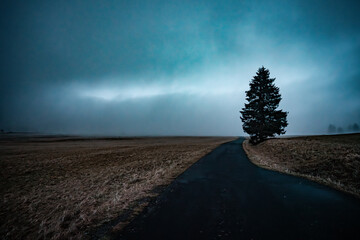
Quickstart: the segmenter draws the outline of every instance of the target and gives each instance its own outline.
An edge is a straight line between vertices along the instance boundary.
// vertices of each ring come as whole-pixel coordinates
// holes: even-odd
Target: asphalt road
[[[242,138],[232,142],[221,145],[212,152],[201,159],[175,180],[157,199],[155,203],[150,206],[121,232],[115,237],[119,239],[263,239],[360,239],[360,200],[356,199],[351,196],[307,180],[259,168],[251,163],[242,149]]]

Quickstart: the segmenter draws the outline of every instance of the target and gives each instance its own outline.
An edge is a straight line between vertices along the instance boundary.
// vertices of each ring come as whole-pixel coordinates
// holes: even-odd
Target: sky
[[[263,66],[269,69],[282,96],[280,108],[288,112],[289,125],[286,129],[289,135],[326,133],[329,124],[346,128],[349,124],[360,123],[360,2],[345,0],[272,0],[246,0],[170,1],[122,0],[22,1],[1,1],[0,8],[1,45],[0,58],[0,129],[7,131],[27,131],[43,133],[134,136],[175,135],[235,136],[244,135],[239,113],[245,102],[245,92],[249,87],[249,83],[259,67]]]

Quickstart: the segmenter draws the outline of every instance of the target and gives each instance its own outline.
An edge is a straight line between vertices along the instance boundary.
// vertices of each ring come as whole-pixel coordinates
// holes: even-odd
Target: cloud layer
[[[325,132],[330,123],[343,126],[360,121],[360,29],[359,3],[355,1],[229,1],[118,1],[9,1],[2,4],[0,25],[4,33],[0,41],[3,50],[0,55],[0,128],[15,131],[35,131],[53,133],[122,135],[242,135],[239,111],[244,103],[249,81],[261,65],[269,68],[283,96],[281,107],[289,113],[288,134],[312,134]]]

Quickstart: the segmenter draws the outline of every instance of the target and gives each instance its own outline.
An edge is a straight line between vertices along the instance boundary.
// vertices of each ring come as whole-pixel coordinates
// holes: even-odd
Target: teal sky
[[[34,131],[47,133],[115,135],[243,135],[238,111],[243,107],[249,82],[259,67],[264,66],[269,69],[283,97],[281,108],[289,112],[288,134],[310,134],[325,133],[330,123],[344,128],[360,120],[360,3],[356,1],[303,1],[253,1],[89,1],[76,1],[3,1],[0,6],[0,24],[2,31],[0,61],[0,128],[9,131]]]

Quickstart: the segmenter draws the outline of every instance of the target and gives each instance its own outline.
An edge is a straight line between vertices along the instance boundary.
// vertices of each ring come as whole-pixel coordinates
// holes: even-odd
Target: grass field
[[[262,167],[304,177],[352,194],[360,198],[360,134],[344,134],[342,135],[335,135],[313,136],[275,139],[270,139],[255,146],[252,145],[246,140],[243,145],[246,152],[252,162]]]
[[[90,238],[93,231],[107,222],[127,213],[126,217],[112,228],[118,229],[147,204],[150,197],[154,197],[157,193],[156,189],[167,184],[200,158],[222,143],[232,140],[233,138],[192,137],[154,138],[109,138],[105,139],[95,138],[43,137],[4,137],[0,138],[0,178],[1,184],[0,191],[1,195],[0,214],[0,239],[83,239]]]

